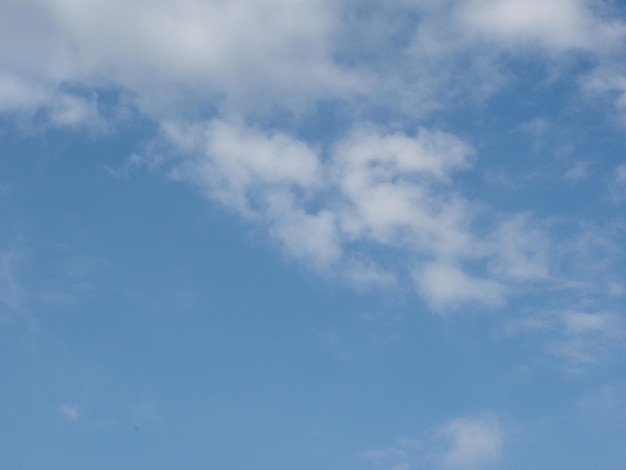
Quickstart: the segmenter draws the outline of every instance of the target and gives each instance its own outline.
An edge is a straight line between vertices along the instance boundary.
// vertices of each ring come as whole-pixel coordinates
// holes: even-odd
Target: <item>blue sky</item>
[[[0,6],[0,462],[3,469],[163,469],[380,470],[585,469],[622,470],[626,465],[626,215],[626,11],[620,2],[597,0],[132,0],[5,0]]]

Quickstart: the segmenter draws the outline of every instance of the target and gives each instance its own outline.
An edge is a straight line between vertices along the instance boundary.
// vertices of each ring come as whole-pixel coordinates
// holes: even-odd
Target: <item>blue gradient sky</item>
[[[626,272],[624,240],[626,233],[626,14],[620,2],[596,0],[394,0],[385,2],[341,0],[82,0],[11,0],[0,3],[0,467],[13,470],[258,469],[348,470],[623,469],[626,464]]]

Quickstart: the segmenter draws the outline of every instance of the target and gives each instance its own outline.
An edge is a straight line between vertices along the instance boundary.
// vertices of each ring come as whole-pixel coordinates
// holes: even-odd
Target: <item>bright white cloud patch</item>
[[[622,38],[626,31],[623,24],[608,17],[603,18],[597,8],[593,8],[593,2],[582,0],[469,0],[460,3],[460,20],[471,33],[492,40],[503,41],[513,47],[531,46],[539,49],[545,48],[552,53],[570,49],[588,50],[604,52]],[[602,8],[601,2],[597,2],[596,6]]]
[[[468,302],[496,306],[502,304],[506,290],[504,286],[498,282],[487,279],[475,277],[465,273],[460,267],[442,263],[429,263],[416,276],[416,281],[420,292],[435,308],[440,309],[450,306],[458,306]]]
[[[583,53],[595,63],[578,77],[584,90],[603,96],[617,92],[617,107],[621,107],[622,74],[614,59],[622,44],[626,27],[604,3],[575,0],[511,0],[395,1],[364,6],[350,2],[266,0],[109,1],[30,0],[5,2],[0,8],[2,39],[0,49],[0,112],[61,127],[111,130],[130,107],[142,117],[154,121],[179,155],[170,176],[192,184],[209,197],[262,227],[284,252],[318,270],[341,272],[353,282],[389,285],[404,277],[437,308],[468,303],[499,306],[524,283],[553,281],[552,241],[541,222],[516,213],[502,214],[465,194],[459,176],[470,172],[479,156],[472,138],[405,121],[456,102],[483,101],[503,87],[512,76],[504,55],[523,61],[538,51],[547,58],[575,52]],[[298,128],[310,124],[320,103],[342,105],[349,125],[334,138],[307,139],[291,125],[271,124],[278,111],[292,117]],[[578,181],[586,176],[586,167],[579,165],[567,171],[564,177]],[[376,109],[394,117],[389,123],[375,122]],[[10,38],[20,36],[25,53],[17,54]],[[385,263],[373,251],[392,253]],[[104,107],[105,92],[116,97]]]
[[[502,449],[504,441],[504,433],[496,421],[489,419],[457,419],[449,423],[442,431],[449,441],[449,446],[442,458],[442,464],[445,468],[468,469],[477,469],[484,468],[499,461],[502,455]]]
[[[476,239],[471,229],[475,211],[475,206],[453,190],[454,173],[470,168],[473,151],[470,146],[451,134],[421,129],[413,136],[396,132],[387,135],[372,126],[355,129],[327,150],[316,149],[295,138],[284,134],[266,133],[248,126],[220,121],[213,121],[205,125],[186,128],[167,126],[166,132],[177,149],[185,155],[180,163],[176,163],[171,174],[174,179],[191,182],[210,198],[232,208],[245,217],[267,226],[269,232],[288,254],[306,261],[314,267],[324,269],[333,266],[344,272],[346,278],[356,282],[387,284],[394,278],[375,258],[362,252],[368,246],[408,252],[410,256],[402,269],[415,272],[419,291],[436,307],[474,302],[492,305],[502,304],[507,288],[499,282],[470,275],[459,264],[464,260],[492,259],[491,269],[504,278],[525,280],[547,277],[547,267],[543,252],[545,243],[540,232],[529,230],[526,218],[516,218],[499,225],[488,245]],[[421,267],[423,259],[437,259]]]
[[[183,130],[176,128],[166,129],[173,143],[182,151],[191,155],[172,171],[173,178],[192,182],[210,197],[232,207],[245,217],[256,219],[268,224],[270,230],[285,246],[288,251],[324,265],[336,261],[342,256],[350,257],[350,246],[362,243],[372,243],[392,248],[405,247],[415,252],[457,254],[468,250],[469,236],[464,232],[472,207],[465,207],[462,198],[442,196],[432,186],[450,186],[452,171],[467,167],[471,148],[452,135],[421,129],[415,137],[397,133],[385,136],[377,129],[358,129],[326,151],[315,150],[300,140],[283,134],[265,134],[249,127],[222,122],[211,122],[206,127]]]
[[[413,279],[419,292],[438,310],[470,303],[492,306],[502,305],[513,284],[550,280],[550,236],[528,215],[500,216],[486,236],[478,237],[474,229],[485,209],[464,197],[455,188],[455,176],[472,168],[475,150],[456,136],[436,130],[418,129],[414,135],[395,131],[387,134],[377,126],[359,126],[328,147],[310,144],[289,134],[265,131],[239,122],[215,120],[204,124],[187,126],[165,124],[164,131],[181,157],[173,162],[172,178],[191,183],[209,198],[218,201],[248,219],[263,226],[289,256],[303,260],[316,269],[328,272],[331,267],[353,283],[391,285],[398,276]],[[370,249],[406,254],[390,267],[368,253]],[[476,274],[465,270],[468,263],[483,266]]]

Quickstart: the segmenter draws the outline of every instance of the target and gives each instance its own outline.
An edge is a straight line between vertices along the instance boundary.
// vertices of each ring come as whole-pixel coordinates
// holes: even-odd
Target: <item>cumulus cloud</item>
[[[529,214],[502,214],[464,196],[456,182],[459,176],[471,169],[475,159],[474,147],[452,134],[420,127],[413,133],[385,130],[373,125],[359,125],[327,145],[308,142],[290,133],[266,130],[240,120],[215,119],[199,124],[166,123],[163,131],[177,156],[165,162],[173,179],[192,184],[206,197],[227,207],[267,232],[284,253],[327,275],[338,276],[357,285],[413,285],[432,307],[441,312],[468,304],[496,307],[503,305],[508,297],[540,283],[548,286],[564,282],[558,271],[559,259],[576,252],[579,257],[586,253],[598,259],[597,240],[574,233],[557,248],[549,226]]]
[[[432,185],[449,186],[451,172],[467,167],[472,148],[452,135],[420,129],[415,137],[397,133],[388,136],[375,129],[357,129],[341,140],[325,155],[297,138],[278,133],[265,133],[247,126],[214,120],[203,127],[195,127],[182,131],[178,128],[167,128],[171,141],[182,151],[194,155],[183,160],[171,173],[173,178],[192,182],[210,197],[232,207],[245,217],[269,219],[271,227],[281,233],[309,224],[313,231],[303,230],[300,237],[286,237],[305,241],[316,233],[331,242],[340,234],[346,243],[365,241],[391,246],[411,246],[418,250],[446,253],[461,252],[467,249],[463,225],[472,209],[459,198],[448,197],[433,190]]]
[[[233,208],[246,217],[254,217],[262,203],[270,204],[266,199],[273,195],[281,193],[293,193],[296,188],[304,191],[322,185],[322,173],[319,157],[307,144],[299,140],[278,132],[268,134],[245,125],[216,120],[204,125],[193,126],[186,128],[167,125],[164,129],[170,140],[190,157],[174,170],[172,174],[173,178],[187,180],[208,192],[208,195]]]
[[[3,85],[16,91],[4,107],[43,105],[68,86],[100,87],[126,90],[142,110],[152,116],[202,115],[202,106],[211,105],[231,114],[253,114],[260,109],[303,109],[320,100],[336,100],[361,106],[367,102],[380,106],[387,104],[415,115],[444,103],[451,96],[490,94],[501,86],[506,67],[499,58],[504,53],[522,54],[529,48],[553,54],[576,50],[604,56],[620,47],[626,28],[599,2],[580,0],[452,0],[444,2],[396,0],[382,4],[360,5],[350,0],[239,0],[231,3],[212,0],[145,1],[89,0],[80,3],[68,0],[11,0],[0,5],[2,73],[14,75]],[[23,45],[16,54],[15,41]],[[459,70],[463,70],[463,80],[458,80]]]
[[[456,304],[471,301],[495,305],[502,302],[506,290],[499,283],[466,274],[458,263],[461,259],[492,256],[475,239],[470,227],[474,210],[473,204],[451,191],[454,173],[470,168],[473,149],[454,135],[419,128],[414,136],[398,132],[386,133],[377,128],[366,126],[353,130],[326,151],[315,148],[296,138],[285,134],[267,133],[240,123],[213,121],[204,125],[184,128],[170,126],[166,129],[171,141],[180,151],[188,155],[174,165],[171,175],[176,180],[191,182],[210,198],[232,208],[244,217],[264,226],[289,255],[302,259],[317,268],[339,267],[351,281],[392,285],[394,276],[373,258],[362,253],[364,248],[408,251],[411,257],[404,268],[416,271],[415,279],[421,292],[435,305]],[[520,223],[511,229],[504,225],[499,229],[511,237],[518,232],[518,247],[496,249],[503,270],[511,273],[510,277],[536,277],[540,262],[537,254],[526,244]],[[440,260],[423,266],[420,260],[431,257]]]
[[[409,126],[406,120],[478,96],[481,100],[502,87],[511,72],[505,56],[526,57],[529,51],[551,57],[581,51],[600,63],[581,86],[600,93],[623,88],[619,73],[600,75],[624,40],[624,22],[611,16],[607,6],[583,0],[447,0],[401,0],[363,5],[347,0],[239,0],[231,3],[214,0],[147,1],[93,0],[8,0],[0,8],[0,113],[36,117],[55,127],[106,129],[111,116],[104,112],[100,90],[130,104],[142,116],[158,124],[159,136],[168,141],[177,157],[162,159],[172,178],[196,186],[203,194],[264,229],[285,254],[319,271],[338,273],[355,284],[393,285],[406,279],[436,308],[467,303],[500,306],[519,284],[552,280],[551,239],[529,215],[501,215],[464,195],[458,176],[469,171],[478,155],[468,140],[432,127]],[[343,107],[349,124],[313,143],[299,130],[324,102]],[[382,109],[392,117],[388,124],[366,125]],[[291,118],[288,126],[274,119],[278,110]],[[490,229],[478,231],[475,227],[486,219]],[[24,46],[16,54],[16,39]]]
[[[452,173],[470,166],[469,158],[473,152],[471,147],[453,135],[440,132],[420,129],[415,137],[397,133],[388,135],[376,129],[372,130],[358,129],[336,144],[332,171],[343,198],[341,209],[342,229],[349,237],[370,239],[383,244],[408,244],[419,250],[434,251],[444,253],[462,252],[467,249],[466,225],[473,209],[461,198],[457,198],[453,191],[444,191],[450,187]]]
[[[572,50],[603,52],[619,43],[626,33],[623,23],[602,15],[600,1],[595,3],[584,0],[469,0],[461,2],[458,13],[460,21],[471,34],[495,41],[502,42],[510,47],[533,46],[547,49],[550,53]]]

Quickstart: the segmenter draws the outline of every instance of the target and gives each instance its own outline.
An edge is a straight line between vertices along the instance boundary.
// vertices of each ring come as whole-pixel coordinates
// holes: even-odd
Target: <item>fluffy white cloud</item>
[[[623,23],[613,19],[608,15],[604,16],[600,10],[603,6],[601,2],[592,2],[585,0],[469,0],[461,2],[458,12],[459,20],[472,35],[479,36],[492,41],[498,41],[509,47],[530,46],[546,49],[550,52],[559,52],[567,50],[595,51],[604,53],[616,46],[626,33]]]
[[[603,3],[581,0],[451,0],[442,2],[403,0],[363,5],[347,0],[242,0],[227,2],[216,0],[134,1],[107,0],[9,0],[0,5],[0,73],[12,75],[13,96],[11,106],[45,103],[69,85],[87,88],[111,88],[132,96],[136,105],[151,115],[202,116],[205,106],[216,106],[226,113],[244,114],[280,108],[305,110],[319,100],[340,100],[360,107],[369,102],[416,114],[466,94],[484,96],[501,86],[505,67],[499,58],[503,52],[524,55],[524,50],[544,50],[551,54],[578,50],[604,57],[622,46],[625,28],[623,22],[612,18]]]
[[[326,209],[316,209],[311,207],[314,196],[325,187],[324,171],[318,154],[303,142],[279,133],[267,135],[250,127],[221,121],[214,121],[202,126],[193,126],[187,129],[171,126],[166,127],[166,131],[172,142],[181,150],[190,154],[181,164],[175,167],[171,174],[174,179],[191,182],[210,198],[232,208],[245,217],[267,226],[270,233],[284,248],[287,253],[295,257],[304,259],[316,267],[326,267],[341,256],[340,240],[334,214]]]
[[[430,303],[435,308],[441,310],[447,307],[455,307],[469,302],[495,306],[502,304],[506,293],[506,287],[497,281],[472,276],[459,267],[446,263],[437,262],[425,265],[415,276],[419,291]]]
[[[308,102],[310,98],[346,96],[363,89],[362,79],[332,60],[332,41],[341,17],[341,2],[302,0],[240,0],[236,2],[209,0],[148,1],[134,0],[129,2],[90,0],[83,2],[67,0],[27,0],[23,5],[13,4],[7,8],[9,15],[21,21],[21,33],[34,48],[48,51],[48,59],[37,65],[37,58],[10,57],[16,69],[28,77],[34,77],[45,83],[79,83],[89,86],[120,86],[134,94],[141,108],[151,113],[171,114],[172,104],[182,115],[199,103],[222,102],[226,108],[251,111],[260,104],[274,106],[280,101],[293,103]],[[41,24],[38,32],[28,32]]]
[[[444,190],[450,187],[452,172],[469,167],[469,157],[473,152],[471,147],[454,136],[440,132],[422,129],[413,137],[398,133],[388,135],[376,129],[358,129],[337,144],[333,152],[332,173],[343,198],[340,210],[343,231],[350,237],[357,239],[370,239],[384,245],[407,244],[416,249],[446,253],[465,251],[468,242],[465,227],[473,209],[460,198],[455,197],[454,192]]]
[[[461,194],[457,174],[471,169],[475,151],[465,140],[435,129],[418,128],[415,132],[399,131],[405,116],[418,116],[454,101],[486,96],[501,86],[508,72],[504,54],[525,58],[528,50],[552,55],[582,50],[607,66],[623,41],[624,23],[610,17],[599,2],[579,0],[397,0],[363,5],[353,1],[305,0],[156,0],[83,0],[10,0],[0,6],[0,113],[37,117],[54,126],[109,129],[98,92],[113,91],[124,104],[130,103],[141,115],[158,123],[162,134],[182,157],[174,161],[171,177],[197,186],[204,194],[264,228],[285,253],[325,272],[340,272],[352,282],[390,285],[405,277],[435,306],[458,305],[468,302],[499,306],[519,284],[552,281],[551,241],[542,227],[528,216],[496,214],[487,208],[489,229],[476,232],[479,217],[485,226],[485,208]],[[317,103],[342,103],[354,125],[335,139],[311,143],[278,125],[262,125],[275,110],[287,111],[294,122],[306,122],[315,112]],[[616,71],[610,80],[593,74],[583,85],[603,93],[623,86]],[[381,108],[391,111],[393,124],[364,125],[365,118]]]
[[[455,419],[442,430],[450,445],[442,457],[442,463],[445,468],[470,469],[483,468],[500,460],[505,436],[497,421],[490,419]]]
[[[469,303],[494,307],[502,305],[508,297],[538,283],[565,285],[557,269],[560,257],[598,251],[589,246],[596,239],[582,240],[568,248],[565,242],[557,249],[548,228],[528,214],[500,214],[466,198],[458,191],[455,182],[458,174],[471,168],[474,159],[472,147],[452,134],[420,128],[413,135],[396,131],[387,132],[375,126],[360,125],[328,146],[311,144],[286,133],[263,130],[240,121],[215,119],[201,124],[165,124],[164,131],[179,157],[169,161],[171,178],[190,183],[209,198],[226,206],[265,230],[289,257],[302,260],[309,266],[328,275],[341,277],[357,285],[377,285],[414,284],[416,289],[432,307],[443,312]]]
[[[260,204],[269,203],[265,200],[271,194],[290,192],[296,188],[306,190],[320,186],[323,182],[321,165],[317,153],[303,142],[278,132],[267,134],[244,125],[218,120],[204,125],[196,125],[185,128],[180,126],[166,125],[164,129],[167,136],[181,150],[188,153],[189,158],[172,173],[174,178],[187,180],[197,185],[224,204],[232,207],[245,216],[253,217]]]
[[[580,85],[586,97],[592,101],[597,101],[603,104],[609,103],[610,114],[614,114],[621,127],[626,126],[626,71],[621,63],[605,62],[579,79]]]
[[[304,259],[316,268],[327,268],[340,262],[346,277],[354,282],[392,284],[395,276],[378,264],[376,259],[361,253],[362,247],[408,251],[414,262],[409,259],[406,268],[414,269],[414,263],[424,257],[437,257],[453,263],[460,258],[477,256],[477,244],[469,227],[473,216],[473,206],[451,190],[455,172],[469,167],[473,148],[452,135],[420,128],[414,136],[396,132],[388,135],[373,126],[355,129],[326,151],[317,151],[302,141],[284,134],[265,133],[240,123],[213,121],[204,125],[191,127],[167,126],[166,133],[179,151],[188,155],[175,165],[171,173],[173,178],[192,183],[210,198],[232,208],[245,217],[267,226],[270,233],[292,257]],[[496,282],[476,280],[450,264],[440,268],[428,266],[419,278],[420,289],[437,304],[473,301],[496,304],[502,300],[504,290]]]

